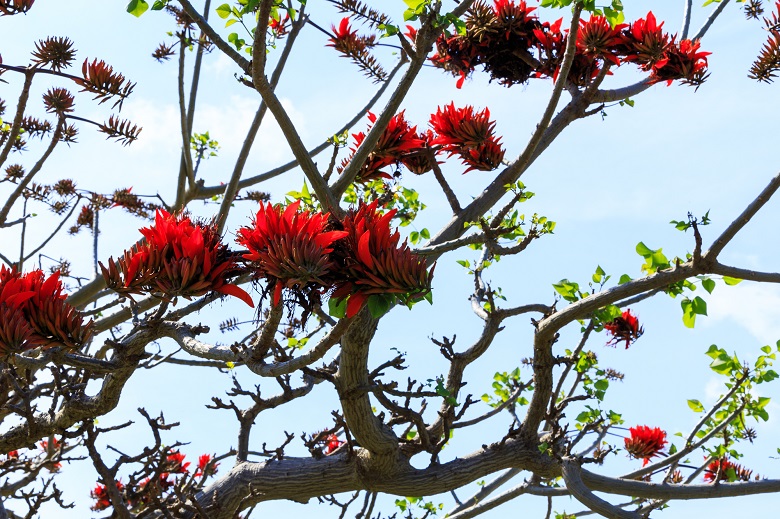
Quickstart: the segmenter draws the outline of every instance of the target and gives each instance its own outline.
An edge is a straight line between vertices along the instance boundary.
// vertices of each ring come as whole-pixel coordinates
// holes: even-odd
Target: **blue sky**
[[[780,108],[776,85],[758,84],[745,75],[766,36],[758,22],[745,20],[739,5],[730,5],[701,43],[710,52],[710,78],[696,93],[691,87],[656,85],[635,99],[635,107],[609,107],[604,116],[573,123],[521,179],[537,196],[525,204],[525,213],[539,212],[558,222],[555,234],[538,240],[522,255],[502,260],[485,274],[494,286],[501,286],[511,305],[553,301],[552,284],[565,277],[585,284],[598,264],[616,279],[623,273],[640,276],[641,258],[633,251],[638,241],[680,257],[693,249],[693,236],[676,231],[668,222],[710,210],[712,225],[703,229],[705,243],[714,239],[776,173],[776,135],[771,125]],[[98,190],[133,185],[133,192],[172,198],[179,157],[174,63],[158,64],[148,56],[172,25],[169,16],[152,12],[137,20],[124,12],[124,2],[39,2],[28,15],[0,18],[0,50],[5,64],[25,64],[37,38],[68,35],[77,43],[78,61],[96,56],[106,60],[138,84],[121,113],[144,128],[139,141],[124,149],[82,125],[78,146],[59,148],[43,173],[45,180],[73,176],[81,186]],[[692,331],[682,325],[679,303],[663,295],[631,308],[641,317],[646,333],[630,350],[603,348],[606,337],[594,337],[590,347],[598,353],[601,364],[626,373],[626,380],[611,391],[603,407],[622,411],[627,425],[647,424],[685,433],[698,419],[685,404],[689,397],[714,403],[723,387],[703,353],[713,343],[754,360],[760,346],[780,340],[780,289],[743,282],[734,288],[721,285],[707,298],[709,313]],[[138,406],[183,424],[168,440],[190,441],[185,453],[221,452],[235,444],[235,423],[230,413],[203,409],[211,396],[221,396],[230,386],[228,375],[201,370],[164,367],[139,373],[128,385],[117,412],[100,419],[101,425],[114,425],[135,417]],[[408,353],[407,375],[424,381],[442,374],[447,367],[427,337],[457,334],[461,349],[481,331],[466,301],[473,281],[454,260],[478,258],[460,251],[442,258],[436,269],[433,307],[418,305],[412,313],[397,308],[380,323],[380,334],[372,346],[372,365],[388,359],[394,347]],[[311,30],[302,37],[277,91],[308,146],[327,138],[371,97],[372,85],[345,60],[336,57],[319,32]],[[489,107],[510,158],[520,153],[548,99],[551,83],[539,80],[508,89],[491,83],[479,72],[458,91],[454,79],[428,67],[403,104],[409,119],[424,128],[430,113],[447,102]],[[201,168],[207,186],[226,181],[259,97],[233,80],[235,66],[215,53],[206,57],[194,131],[209,131],[223,148]],[[312,399],[262,415],[253,433],[254,445],[279,443],[283,430],[314,432],[328,425],[336,403],[333,391],[321,384]],[[723,262],[760,270],[777,271],[779,203],[772,201],[723,253]],[[512,369],[530,354],[531,326],[525,316],[510,322],[488,354],[467,371],[468,391],[477,396],[489,390],[494,371]],[[769,477],[778,477],[777,444],[780,405],[771,403],[771,421],[757,425],[759,441],[744,446],[744,464]],[[675,519],[698,513],[759,512],[779,500],[766,496],[704,502],[677,503],[657,516]],[[56,517],[85,517],[96,475],[89,462],[66,467],[57,483],[78,506]],[[246,169],[248,175],[259,173],[292,157],[270,117],[262,128]],[[118,254],[135,240],[139,221],[116,211],[102,216],[101,258]],[[404,178],[428,206],[414,226],[434,230],[448,222],[446,202],[431,178]],[[626,1],[626,20],[642,17],[651,8],[673,33],[681,23],[683,1]],[[476,172],[463,176],[456,160],[444,169],[461,201],[480,191],[492,174]],[[458,435],[443,456],[454,456],[474,450],[508,424],[501,423]],[[51,253],[75,257],[84,275],[89,272],[89,235],[56,239]],[[485,519],[514,515],[543,516],[544,499],[525,497],[484,515]],[[303,183],[299,171],[258,186],[278,200]],[[243,309],[231,303],[218,303],[192,320],[213,323]],[[130,449],[147,433],[140,425],[110,438],[110,444]],[[80,97],[78,115],[104,120],[110,110]],[[309,1],[315,20],[326,26],[338,17],[324,2]],[[232,210],[228,233],[247,222],[254,208],[243,203]],[[619,70],[604,86],[621,87],[641,77],[635,70]],[[12,107],[19,80],[6,73],[0,96]],[[636,465],[620,455],[602,469],[608,474],[621,474]],[[305,513],[299,504],[268,503],[266,513]],[[553,505],[558,512],[581,510],[575,502],[562,498]],[[711,9],[694,5],[693,28],[698,27]],[[218,206],[196,203],[190,207],[198,214],[212,215]],[[569,347],[576,339],[576,328],[565,332],[560,343]],[[30,226],[41,234],[51,223],[42,216]],[[37,78],[33,100],[50,84]],[[238,338],[213,332],[210,340],[228,342]],[[760,387],[763,396],[780,396],[777,387]],[[401,1],[387,11],[400,20]],[[321,509],[323,517],[338,516],[334,509]],[[542,19],[555,19],[561,14],[542,12]],[[241,371],[241,381],[257,383]],[[328,160],[327,153],[316,158],[321,165]],[[10,229],[3,241],[16,239]]]

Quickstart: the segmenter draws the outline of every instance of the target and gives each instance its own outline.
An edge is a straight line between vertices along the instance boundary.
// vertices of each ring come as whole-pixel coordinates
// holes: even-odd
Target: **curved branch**
[[[582,479],[582,469],[574,460],[568,459],[564,459],[562,463],[562,475],[568,490],[576,499],[590,509],[610,519],[641,519],[641,516],[635,513],[623,510],[596,496],[584,483]]]

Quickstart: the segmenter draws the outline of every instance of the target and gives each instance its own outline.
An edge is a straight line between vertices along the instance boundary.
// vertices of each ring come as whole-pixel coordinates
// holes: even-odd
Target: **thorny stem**
[[[0,166],[5,163],[12,148],[21,130],[21,126],[27,102],[29,98],[30,90],[34,75],[36,71],[34,68],[29,68],[24,72],[25,78],[21,92],[17,104],[17,109],[10,131],[8,135],[8,139],[4,147],[0,153]],[[7,217],[7,211],[0,212],[0,224],[4,223]]]

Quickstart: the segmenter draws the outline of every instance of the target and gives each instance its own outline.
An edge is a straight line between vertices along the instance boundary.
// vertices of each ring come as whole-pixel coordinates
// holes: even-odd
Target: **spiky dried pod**
[[[40,40],[36,43],[36,47],[32,54],[34,64],[39,67],[48,67],[56,72],[60,71],[71,66],[77,51],[73,47],[73,41],[66,37],[49,37],[44,40]]]
[[[136,140],[142,129],[127,119],[122,120],[112,115],[107,122],[99,125],[99,131],[103,133],[107,134],[107,139],[115,139],[123,145],[126,146]]]
[[[26,133],[32,137],[42,138],[52,131],[52,126],[50,122],[45,120],[40,120],[30,116],[24,116],[21,122],[21,127]]]
[[[764,12],[762,0],[749,0],[744,7],[744,11],[747,19],[758,19]]]
[[[53,87],[43,94],[43,101],[46,111],[50,113],[55,113],[59,115],[72,112],[73,110],[75,98],[67,89],[57,87]]]
[[[348,13],[351,17],[369,25],[370,27],[375,28],[381,25],[393,25],[392,20],[388,16],[381,12],[366,5],[358,0],[338,0],[333,2],[341,13]]]
[[[82,66],[82,73],[83,79],[76,80],[76,83],[83,87],[82,91],[86,91],[95,95],[94,99],[101,104],[115,97],[119,97],[113,104],[112,108],[119,106],[120,111],[123,102],[132,92],[135,84],[126,79],[121,73],[115,72],[111,66],[107,64],[102,60],[94,59],[91,63],[86,58]]]
[[[14,182],[20,179],[25,175],[25,171],[22,165],[18,164],[13,164],[6,167],[5,171],[6,175],[5,179]]]
[[[67,196],[75,194],[76,190],[76,185],[74,181],[70,179],[62,179],[54,184],[53,189],[58,195],[63,196]]]
[[[62,141],[68,144],[77,143],[76,137],[78,136],[78,129],[72,124],[68,124],[63,130],[62,135]]]
[[[152,54],[152,57],[159,62],[168,61],[175,53],[173,49],[173,45],[167,45],[161,42]]]

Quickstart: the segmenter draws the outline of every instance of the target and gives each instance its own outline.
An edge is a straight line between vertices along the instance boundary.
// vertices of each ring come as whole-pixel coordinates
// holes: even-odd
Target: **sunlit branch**
[[[239,189],[239,184],[250,152],[258,131],[267,111],[267,103],[262,100],[247,133],[229,181],[224,189],[222,202],[216,218],[219,232],[223,233],[227,220],[227,214],[233,206],[236,195]],[[272,74],[270,82],[270,89],[275,90],[298,35],[305,22],[304,6],[299,13],[300,18],[293,25],[279,59]]]
[[[702,255],[705,262],[714,262],[723,249],[752,218],[770,199],[780,187],[780,173],[778,173],[768,184],[762,191],[713,243],[707,251]]]
[[[721,0],[714,9],[703,25],[696,34],[696,35],[689,39],[694,41],[699,40],[703,37],[720,14],[724,10],[726,6],[729,2],[729,0]]]
[[[24,113],[29,96],[32,81],[35,74],[35,69],[29,69],[24,72],[25,78],[22,89],[18,99],[16,112],[7,139],[8,139],[0,154],[0,166],[5,163],[12,148],[16,140],[20,133]],[[0,224],[5,222],[8,213],[5,210],[0,212]]]
[[[610,519],[641,519],[641,516],[636,513],[623,510],[596,496],[583,482],[581,469],[579,465],[576,461],[569,459],[564,459],[562,463],[562,474],[568,490],[575,498],[590,509],[597,512],[601,515]]]
[[[192,5],[189,0],[178,0],[187,15],[191,17],[202,31],[207,35],[210,41],[214,43],[216,47],[239,66],[245,73],[249,73],[250,67],[250,62],[237,51],[216,32],[207,21]]]

